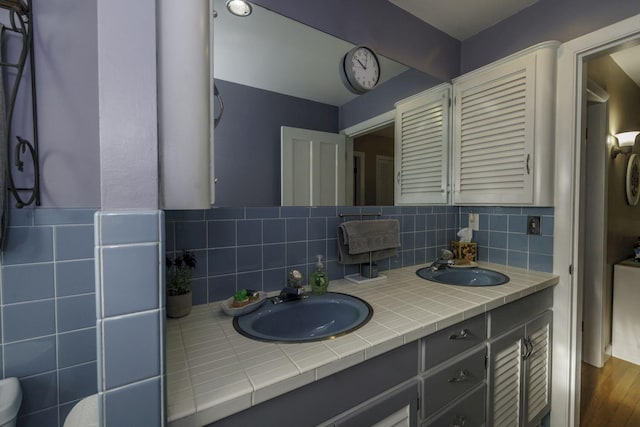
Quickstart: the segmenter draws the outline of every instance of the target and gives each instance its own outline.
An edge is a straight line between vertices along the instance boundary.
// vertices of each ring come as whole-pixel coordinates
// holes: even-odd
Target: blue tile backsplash
[[[7,244],[1,259],[2,286],[1,290],[2,334],[0,344],[1,377],[15,376],[19,378],[23,392],[23,401],[17,425],[60,426],[68,412],[79,399],[96,392],[96,337],[93,218],[96,209],[24,209],[11,210]]]
[[[337,263],[337,228],[342,221],[356,219],[360,217],[341,218],[338,214],[382,213],[382,217],[399,219],[401,229],[401,247],[397,257],[378,262],[380,271],[430,262],[437,257],[441,248],[448,247],[451,240],[456,240],[457,231],[468,224],[468,212],[480,212],[480,230],[475,233],[473,240],[479,243],[479,260],[544,271],[552,271],[553,221],[553,208],[487,207],[476,208],[447,206],[386,206],[382,207],[308,207],[216,208],[203,211],[166,211],[167,252],[171,255],[184,249],[194,251],[198,260],[198,267],[193,275],[193,304],[202,304],[227,298],[240,288],[256,288],[267,291],[279,290],[286,282],[286,272],[295,267],[307,276],[312,269],[316,253],[325,256],[330,277],[336,279],[357,271],[358,266],[345,266]],[[541,215],[543,236],[526,236],[526,215]]]

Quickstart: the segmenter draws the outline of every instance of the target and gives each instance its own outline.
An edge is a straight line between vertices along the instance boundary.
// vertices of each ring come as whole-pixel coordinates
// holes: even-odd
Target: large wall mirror
[[[385,57],[380,57],[381,78],[377,88],[363,95],[356,95],[347,90],[340,76],[340,64],[345,54],[355,45],[297,22],[254,4],[252,13],[245,17],[234,16],[225,8],[225,0],[213,0],[217,16],[214,21],[214,77],[216,86],[224,102],[223,116],[215,131],[216,206],[280,206],[281,126],[337,133],[393,110],[395,102],[440,83],[432,77]],[[354,140],[355,167],[352,191],[345,204],[373,205],[393,203],[393,182],[376,189],[376,175],[379,182],[393,178],[393,123],[388,127]]]

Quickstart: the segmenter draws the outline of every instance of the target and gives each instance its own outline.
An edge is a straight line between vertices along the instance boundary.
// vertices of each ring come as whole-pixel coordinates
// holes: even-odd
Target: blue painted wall
[[[338,129],[338,108],[333,106],[216,79],[216,84],[224,100],[224,116],[215,130],[215,174],[218,181],[216,188],[216,206],[269,206],[280,205],[280,139],[281,125],[336,133]]]
[[[451,240],[457,240],[456,234],[460,227],[467,225],[468,211],[480,213],[480,229],[473,240],[479,244],[478,255],[480,260],[540,271],[552,272],[553,256],[553,208],[475,208],[448,206],[386,207],[306,207],[222,208],[203,211],[166,211],[166,252],[171,256],[183,250],[193,251],[199,262],[193,274],[193,300],[196,305],[228,298],[239,289],[245,288],[274,291],[282,288],[286,282],[286,273],[293,268],[299,269],[307,277],[313,269],[316,254],[323,254],[332,280],[357,271],[358,266],[347,266],[337,263],[337,229],[342,219],[339,213],[363,213],[382,212],[384,218],[399,219],[401,227],[401,247],[397,257],[378,263],[381,271],[431,262],[437,257],[441,248],[448,247]],[[539,215],[542,219],[543,236],[526,236],[526,219],[527,215]]]
[[[403,99],[428,89],[441,83],[441,81],[421,72],[410,69],[376,87],[373,91],[359,96],[340,107],[340,118],[339,128],[344,129],[376,116],[393,110],[396,102]]]
[[[80,399],[97,391],[96,353],[96,328],[94,262],[93,209],[26,209],[11,211],[7,246],[1,258],[2,284],[1,288],[2,334],[0,349],[1,374],[3,378],[15,376],[19,378],[23,393],[23,399],[18,426],[60,426],[73,405]]]
[[[525,48],[547,40],[555,40],[565,42],[636,14],[640,13],[640,3],[636,0],[541,0],[517,14],[500,22],[492,27],[462,42],[461,49],[461,74],[472,70]]]

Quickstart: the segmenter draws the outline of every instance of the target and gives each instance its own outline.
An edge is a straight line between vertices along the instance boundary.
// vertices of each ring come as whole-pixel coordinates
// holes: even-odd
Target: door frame
[[[380,175],[381,168],[380,167],[380,161],[382,160],[387,161],[394,165],[394,159],[392,156],[380,155],[376,155],[376,205],[381,205],[380,200],[380,189],[382,188],[381,183],[383,181]],[[396,190],[393,182],[393,178],[395,175],[394,173],[392,176],[392,189]]]
[[[350,170],[353,171],[355,167],[355,162],[354,162],[353,158],[359,158],[358,182],[354,182],[354,189],[356,184],[358,188],[358,200],[356,200],[356,196],[354,193],[353,200],[353,205],[363,206],[365,203],[365,195],[366,167],[366,153],[359,151],[353,151],[352,161],[354,165]]]
[[[377,130],[395,123],[395,109],[394,109],[349,127],[342,130],[338,133],[346,135],[346,160],[345,164],[346,170],[346,184],[345,194],[346,200],[354,200],[353,188],[354,184],[352,171],[354,166],[353,161],[353,139],[359,136],[373,132]]]
[[[578,426],[580,414],[580,382],[582,302],[582,274],[581,269],[584,255],[582,250],[583,236],[582,232],[584,212],[580,211],[581,201],[581,183],[584,177],[584,154],[582,150],[582,141],[584,137],[586,77],[584,62],[590,58],[606,53],[627,43],[631,46],[640,42],[640,14],[564,43],[559,49],[556,109],[556,176],[555,201],[554,258],[554,271],[559,277],[559,283],[554,289],[554,306],[555,316],[553,336],[554,359],[553,368],[551,426]]]

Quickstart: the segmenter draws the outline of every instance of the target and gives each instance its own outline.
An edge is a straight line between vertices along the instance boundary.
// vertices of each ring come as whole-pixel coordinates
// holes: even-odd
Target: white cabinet
[[[549,206],[553,205],[555,84],[557,42],[545,42],[459,77],[453,81],[453,129],[452,148],[453,204],[510,205],[508,204]]]
[[[395,135],[395,160],[396,180],[395,205],[411,204],[446,204],[448,200],[448,160],[450,125],[450,107],[451,85],[447,83],[435,87],[396,104]]]
[[[540,425],[541,418],[550,411],[551,353],[551,333],[552,311],[547,311],[533,320],[489,341],[489,364],[488,425],[495,427],[507,427],[518,426],[527,427]]]
[[[613,356],[636,364],[640,364],[640,321],[640,313],[638,309],[640,305],[640,264],[630,260],[614,265],[614,275],[612,337],[612,352]]]

